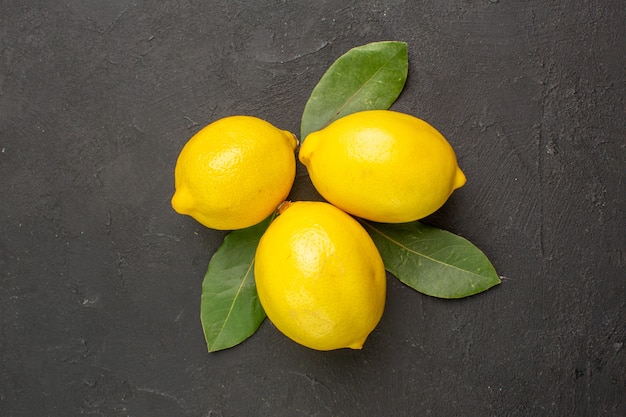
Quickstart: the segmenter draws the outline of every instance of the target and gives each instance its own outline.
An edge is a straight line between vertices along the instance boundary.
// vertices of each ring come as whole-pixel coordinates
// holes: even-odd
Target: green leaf
[[[229,233],[211,259],[202,285],[201,308],[201,320],[207,345],[209,352],[225,349],[241,343],[255,332],[266,317],[258,298],[255,284],[253,268],[255,252],[261,237],[271,221],[271,217],[257,225],[244,229],[233,231]]]
[[[431,296],[443,298],[462,298],[482,292],[501,282],[494,268],[483,252],[464,238],[443,230],[417,222],[398,224],[387,224],[363,222],[366,229],[370,234],[380,252],[387,270],[401,281],[417,291]]]
[[[408,67],[407,45],[403,42],[393,41],[371,43],[351,49],[332,64],[313,90],[303,112],[301,123],[301,141],[305,140],[307,135],[326,126],[338,118],[360,111],[378,109],[386,110],[392,105],[402,91],[407,77]]]

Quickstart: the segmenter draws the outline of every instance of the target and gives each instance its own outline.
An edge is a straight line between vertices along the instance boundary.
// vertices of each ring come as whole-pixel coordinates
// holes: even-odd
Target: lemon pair
[[[385,304],[385,269],[381,258],[373,242],[361,225],[347,213],[369,220],[394,223],[413,221],[429,215],[443,205],[453,190],[465,184],[465,177],[458,166],[454,152],[443,136],[426,122],[409,115],[385,110],[373,110],[348,115],[307,136],[299,152],[299,159],[306,167],[314,186],[328,202],[297,202],[284,205],[261,239],[255,257],[255,279],[260,300],[268,316],[278,329],[296,342],[315,349],[326,350],[348,347],[358,349],[380,320]],[[193,136],[180,153],[175,170],[176,191],[171,204],[177,212],[190,215],[207,227],[218,229],[238,229],[254,225],[270,215],[287,197],[295,177],[295,136],[260,119],[248,116],[233,116],[216,121]]]

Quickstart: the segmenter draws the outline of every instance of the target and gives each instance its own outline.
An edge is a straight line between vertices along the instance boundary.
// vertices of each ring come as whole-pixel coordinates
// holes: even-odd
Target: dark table
[[[623,1],[450,0],[440,1],[179,1],[117,0],[19,1],[0,1],[0,415],[4,417],[63,416],[203,417],[250,416],[626,416],[626,242],[625,7]],[[502,278],[502,284],[482,294],[453,302],[418,294],[388,275],[388,299],[384,317],[361,351],[318,352],[294,344],[265,321],[257,333],[238,347],[208,354],[199,319],[201,284],[209,260],[225,236],[176,213],[170,207],[175,159],[186,140],[205,125],[225,115],[252,114],[296,133],[308,94],[331,63],[350,48],[378,40],[400,40],[408,43],[410,65],[408,83],[393,109],[423,118],[438,128],[454,146],[468,181],[441,210],[423,221],[468,238],[488,255]],[[291,199],[319,199],[301,165]]]

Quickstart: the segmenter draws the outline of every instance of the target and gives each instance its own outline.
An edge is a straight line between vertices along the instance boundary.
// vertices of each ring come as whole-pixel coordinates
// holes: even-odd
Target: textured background
[[[62,416],[204,417],[255,416],[626,416],[626,245],[625,6],[622,0],[545,0],[331,1],[67,0],[63,2],[0,0],[0,416],[5,417]],[[469,182],[440,211],[425,221],[466,237],[487,253],[504,282],[486,293],[458,301],[438,300],[416,293],[389,276],[388,303],[383,319],[361,351],[316,352],[291,343],[267,321],[253,337],[231,350],[207,354],[199,319],[200,286],[208,261],[224,236],[174,212],[170,207],[175,159],[185,141],[207,123],[231,114],[253,114],[296,133],[307,96],[329,65],[349,49],[378,39],[408,42],[410,66],[407,86],[393,108],[429,120],[452,142]],[[318,198],[301,166],[292,198]]]

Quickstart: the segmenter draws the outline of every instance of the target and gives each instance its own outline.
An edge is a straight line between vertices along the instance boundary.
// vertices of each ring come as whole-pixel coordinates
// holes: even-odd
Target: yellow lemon
[[[228,230],[245,228],[256,224],[268,217],[287,196],[295,180],[295,149],[298,141],[292,133],[281,130],[261,119],[249,116],[231,116],[213,122],[194,135],[184,146],[177,160],[175,170],[175,191],[171,203],[177,213],[189,215],[205,226],[215,229]]]
[[[377,222],[394,223],[414,221],[430,215],[445,203],[453,191],[465,183],[466,177],[458,166],[455,154],[451,146],[437,130],[425,121],[406,114],[385,110],[370,110],[356,113],[340,118],[321,130],[308,134],[299,150],[299,159],[306,166],[313,185],[327,201],[351,214]]]
[[[296,342],[313,349],[328,350],[343,348],[360,349],[367,337],[375,327],[383,314],[386,290],[386,274],[380,254],[364,228],[353,218],[339,209],[325,202],[292,202],[281,208],[282,212],[270,225],[262,237],[256,252],[254,270],[257,289],[260,301],[272,323],[284,334]]]

